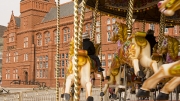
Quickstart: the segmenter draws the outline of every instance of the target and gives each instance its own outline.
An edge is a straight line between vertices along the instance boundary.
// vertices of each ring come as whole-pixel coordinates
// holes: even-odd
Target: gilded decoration
[[[180,64],[178,64],[174,65],[172,68],[171,67],[169,71],[170,75],[176,76],[180,76]]]

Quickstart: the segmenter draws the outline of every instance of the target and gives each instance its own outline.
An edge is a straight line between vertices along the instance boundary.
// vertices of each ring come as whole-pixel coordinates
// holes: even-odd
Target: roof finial
[[[14,15],[13,10],[12,11],[12,15]]]

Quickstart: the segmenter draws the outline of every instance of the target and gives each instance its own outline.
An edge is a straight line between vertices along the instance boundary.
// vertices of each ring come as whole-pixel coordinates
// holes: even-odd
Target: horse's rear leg
[[[91,94],[92,90],[92,86],[91,82],[87,82],[86,85],[86,97],[87,101],[93,101],[92,92]]]
[[[70,99],[70,89],[73,82],[73,77],[74,77],[72,73],[71,75],[67,76],[66,81],[65,91],[64,96],[65,101],[69,101]]]

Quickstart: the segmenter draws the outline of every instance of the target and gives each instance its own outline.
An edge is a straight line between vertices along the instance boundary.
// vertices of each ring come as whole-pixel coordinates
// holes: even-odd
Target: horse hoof
[[[89,96],[86,101],[94,101],[94,100],[92,96]]]
[[[159,100],[168,100],[169,98],[169,94],[167,94],[160,92],[156,99]]]
[[[130,93],[132,94],[136,94],[135,90],[131,90]]]
[[[123,88],[119,88],[118,91],[120,93],[125,91],[125,89]]]
[[[70,94],[65,93],[64,96],[65,101],[69,101],[70,99]]]
[[[139,88],[137,95],[136,93],[136,97],[149,97],[149,91],[144,90],[140,89]]]
[[[101,92],[100,95],[101,97],[105,95],[104,92]]]
[[[117,95],[115,94],[113,94],[112,97],[113,99],[117,99]]]
[[[61,98],[64,98],[64,94],[61,94]]]
[[[106,80],[110,80],[110,76],[106,76]]]
[[[143,78],[145,75],[143,71],[138,71],[137,76],[141,78]]]

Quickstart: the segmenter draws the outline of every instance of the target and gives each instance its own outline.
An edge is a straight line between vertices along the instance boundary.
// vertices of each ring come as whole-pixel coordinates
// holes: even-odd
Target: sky
[[[7,26],[7,25],[10,20],[10,19],[12,12],[12,10],[15,16],[19,16],[20,14],[20,1],[22,0],[0,0],[0,25]],[[70,1],[72,0],[60,0],[61,5],[62,4]],[[56,0],[55,0],[56,2],[58,1]]]

